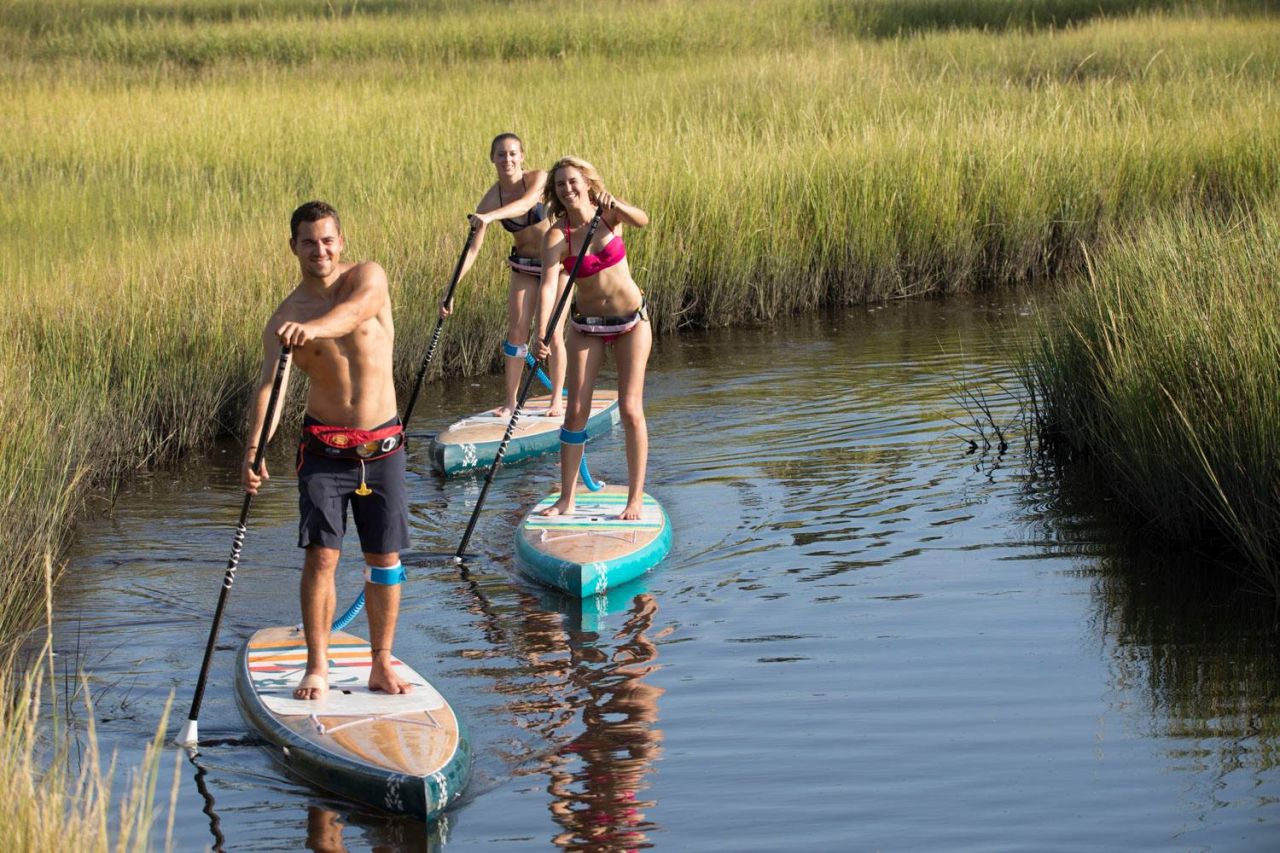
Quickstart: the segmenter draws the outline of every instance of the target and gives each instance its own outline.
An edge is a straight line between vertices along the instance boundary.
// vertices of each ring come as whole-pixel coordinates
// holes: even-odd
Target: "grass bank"
[[[1134,519],[1165,541],[1191,546],[1225,543],[1243,558],[1251,580],[1270,595],[1280,597],[1280,388],[1276,373],[1280,360],[1280,288],[1280,204],[1226,222],[1194,211],[1163,217],[1111,244],[1096,256],[1087,276],[1062,296],[1059,316],[1047,321],[1029,355],[1028,380],[1039,399],[1045,427],[1063,450],[1077,455]]]
[[[1222,212],[1264,204],[1280,187],[1280,122],[1274,85],[1280,65],[1280,24],[1266,16],[1271,4],[920,2],[634,3],[351,3],[61,0],[51,4],[0,0],[1,174],[10,192],[0,212],[0,413],[8,428],[0,456],[10,530],[0,554],[18,589],[34,555],[57,546],[88,491],[238,427],[247,384],[256,371],[259,325],[296,275],[285,245],[287,213],[302,199],[322,196],[343,210],[352,256],[379,259],[391,274],[398,326],[398,377],[407,383],[434,321],[434,304],[464,238],[464,217],[493,173],[483,157],[491,135],[512,128],[525,136],[533,165],[572,151],[598,163],[613,191],[649,209],[654,225],[631,242],[633,264],[662,330],[690,324],[752,323],[820,306],[1049,280],[1081,267],[1082,252],[1137,219],[1186,206]],[[478,374],[496,365],[504,285],[497,239],[462,290],[436,362],[441,371]],[[6,600],[0,626],[20,625],[30,605]]]

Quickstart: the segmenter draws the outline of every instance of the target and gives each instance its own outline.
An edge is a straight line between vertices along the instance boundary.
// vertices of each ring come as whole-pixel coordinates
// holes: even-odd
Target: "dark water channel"
[[[284,774],[241,720],[232,696],[233,649],[257,627],[296,621],[295,491],[285,453],[275,456],[275,479],[257,504],[201,717],[201,771],[183,761],[174,835],[175,849],[280,850],[715,850],[1280,850],[1280,794],[1277,635],[1267,613],[1222,600],[1185,582],[1164,583],[1159,560],[1130,555],[1107,527],[1105,504],[1093,515],[1065,510],[1016,442],[1007,454],[968,453],[957,383],[989,397],[999,419],[1013,419],[1011,343],[1027,334],[1029,307],[1020,296],[985,300],[899,304],[786,323],[774,329],[695,334],[659,341],[647,389],[652,445],[649,487],[671,514],[676,537],[671,557],[640,584],[583,607],[534,587],[512,571],[513,524],[557,477],[553,458],[503,471],[472,542],[477,554],[469,580],[433,553],[454,550],[478,491],[478,480],[443,481],[430,472],[423,442],[410,450],[414,541],[397,651],[432,679],[468,722],[478,760],[468,798],[437,826],[397,819],[336,799]],[[92,676],[99,741],[135,765],[171,690],[176,692],[175,722],[185,716],[240,503],[231,447],[135,485],[110,516],[86,525],[57,606],[57,643],[63,663],[77,659]],[[433,429],[497,400],[497,378],[430,386],[419,406],[420,427]],[[620,430],[589,446],[595,476],[621,481],[624,470]],[[339,595],[343,606],[360,586],[354,530]],[[168,790],[174,749],[158,787]]]

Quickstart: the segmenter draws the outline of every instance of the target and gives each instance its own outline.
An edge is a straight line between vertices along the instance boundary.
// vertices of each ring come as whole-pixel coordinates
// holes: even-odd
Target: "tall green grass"
[[[324,3],[293,0],[0,0],[0,45],[42,62],[88,57],[96,61],[151,64],[161,60],[192,68],[235,59],[280,63],[379,58],[418,65],[491,59],[512,60],[591,55],[688,57],[698,51],[772,50],[805,47],[822,38],[886,38],[926,32],[972,29],[994,32],[1064,27],[1094,20],[1160,12],[1191,16],[1270,13],[1278,7],[1274,0],[941,0],[707,0],[694,4],[677,0],[634,0],[628,3],[552,2],[545,0],[333,0]]]
[[[1046,428],[1086,461],[1130,513],[1163,539],[1192,546],[1205,541],[1224,542],[1245,559],[1251,578],[1272,595],[1280,596],[1280,340],[1280,205],[1271,205],[1230,223],[1194,211],[1167,216],[1109,245],[1095,259],[1086,278],[1062,297],[1060,315],[1048,320],[1029,356],[1029,379],[1040,400]]]

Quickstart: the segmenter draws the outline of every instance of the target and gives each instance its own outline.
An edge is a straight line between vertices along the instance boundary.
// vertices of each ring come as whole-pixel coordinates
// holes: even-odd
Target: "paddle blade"
[[[198,745],[198,721],[194,719],[189,719],[184,723],[174,743],[179,746],[190,747],[194,747]]]

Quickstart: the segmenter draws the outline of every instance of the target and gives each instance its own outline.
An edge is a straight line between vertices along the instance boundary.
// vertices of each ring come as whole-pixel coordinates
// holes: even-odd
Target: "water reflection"
[[[359,815],[343,816],[340,812],[317,805],[309,805],[307,811],[305,849],[317,853],[347,853],[348,847],[345,833],[349,824],[359,831],[359,843],[355,848],[376,853],[426,853],[443,849],[447,839],[447,817],[428,826],[412,821],[384,821],[378,818],[361,820]]]
[[[1079,568],[1072,572],[1089,582],[1089,632],[1106,651],[1108,684],[1113,705],[1140,720],[1144,736],[1159,742],[1169,767],[1184,777],[1181,799],[1189,817],[1179,839],[1184,844],[1212,848],[1234,809],[1273,809],[1280,801],[1272,779],[1280,763],[1280,709],[1276,687],[1280,682],[1280,624],[1274,599],[1250,589],[1231,564],[1223,561],[1211,541],[1201,542],[1200,552],[1165,548],[1125,522],[1123,513],[1107,512],[1098,488],[1081,468],[1057,469],[1044,459],[1030,462],[1022,493],[1033,527],[1043,533],[1045,548],[1077,558]]]
[[[481,632],[495,647],[473,653],[483,660],[499,649],[519,662],[517,669],[495,678],[495,689],[507,698],[506,708],[518,726],[532,735],[530,750],[506,756],[517,777],[546,775],[551,817],[563,829],[550,839],[554,845],[570,851],[626,851],[650,847],[649,835],[658,827],[648,815],[657,802],[643,798],[654,763],[661,757],[662,732],[657,727],[659,698],[666,691],[644,680],[659,670],[657,641],[670,634],[671,628],[654,629],[659,604],[640,581],[583,602],[548,591],[514,590],[514,615],[501,612],[476,578],[466,577]],[[621,619],[621,625],[611,633],[606,626]]]
[[[221,853],[225,850],[226,840],[221,828],[221,819],[217,811],[215,799],[208,786],[207,780],[208,770],[199,762],[199,753],[193,749],[187,751],[188,760],[195,769],[194,779],[197,790],[204,804],[202,811],[209,818],[209,830],[214,840],[210,849],[216,853]]]
[[[447,847],[449,820],[447,815],[428,824],[404,818],[389,819],[384,814],[375,812],[349,812],[312,803],[307,809],[305,849],[319,853],[347,853],[348,849],[372,851],[370,853],[434,853]]]
[[[1250,765],[1259,771],[1276,767],[1280,728],[1275,686],[1280,682],[1280,611],[1269,594],[1252,589],[1232,564],[1223,560],[1211,540],[1202,542],[1199,551],[1166,548],[1126,522],[1122,513],[1106,513],[1099,490],[1082,468],[1056,469],[1050,460],[1030,460],[1022,495],[1036,527],[1055,550],[1086,558],[1075,573],[1090,580],[1091,630],[1111,652],[1111,688],[1116,691],[1142,690],[1168,736],[1208,743],[1187,748],[1203,760],[1215,756],[1223,774]]]
[[[305,820],[293,830],[298,834],[290,839],[291,822],[282,812],[273,813],[272,845],[265,844],[266,838],[239,829],[231,840],[227,838],[211,780],[233,795],[230,810],[233,829],[243,817],[233,794],[255,776],[243,769],[211,764],[199,750],[187,750],[187,758],[194,770],[194,783],[203,804],[202,810],[208,820],[208,832],[214,841],[201,848],[217,853],[241,849],[275,849],[284,840],[287,846],[282,849],[304,849],[325,853],[346,853],[347,849],[368,850],[377,853],[408,853],[442,850],[448,841],[449,815],[427,824],[402,816],[395,816],[337,799],[331,799],[294,774],[286,765],[273,763],[270,770],[296,782],[300,790],[314,792],[300,802],[306,810]],[[259,741],[254,747],[265,747]]]
[[[1201,558],[1170,554],[1158,557],[1148,552],[1103,558],[1088,574],[1093,578],[1094,625],[1101,636],[1112,641],[1112,681],[1116,689],[1142,688],[1167,735],[1183,743],[1173,753],[1197,768],[1215,767],[1218,779],[1240,770],[1261,772],[1276,767],[1280,740],[1280,723],[1275,688],[1280,681],[1280,637],[1273,603],[1238,589],[1230,576],[1215,578],[1207,573],[1226,571]]]
[[[661,755],[662,731],[656,727],[659,699],[665,691],[643,680],[658,669],[658,647],[648,635],[658,610],[655,598],[647,593],[635,597],[625,623],[612,639],[618,644],[612,648],[593,632],[572,630],[565,634],[570,663],[569,680],[575,687],[584,731],[560,749],[547,771],[554,800],[550,809],[555,820],[565,829],[552,840],[558,846],[570,851],[624,851],[651,847],[647,834],[658,828],[644,810],[656,807],[654,800],[641,798],[654,763]]]

